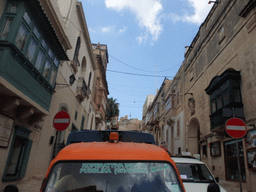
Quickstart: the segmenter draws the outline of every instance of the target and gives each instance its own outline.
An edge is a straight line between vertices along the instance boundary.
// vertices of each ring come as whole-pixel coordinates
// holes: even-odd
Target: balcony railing
[[[91,92],[90,92],[89,88],[86,84],[83,77],[79,77],[77,87],[77,91],[76,89],[77,94],[77,98],[81,101],[83,101],[86,97],[88,98]]]

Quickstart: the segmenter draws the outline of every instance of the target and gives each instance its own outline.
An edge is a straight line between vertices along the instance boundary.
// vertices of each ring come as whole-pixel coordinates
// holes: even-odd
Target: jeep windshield
[[[146,191],[169,192],[183,192],[183,189],[174,168],[171,164],[164,162],[119,162],[59,162],[54,166],[49,175],[43,191],[46,192],[79,192],[84,191],[107,192],[131,192]]]
[[[203,164],[185,163],[177,163],[176,161],[176,165],[179,171],[180,175],[181,178],[184,183],[189,182],[204,183],[208,183],[215,182],[213,177],[211,173],[209,171],[207,167]]]

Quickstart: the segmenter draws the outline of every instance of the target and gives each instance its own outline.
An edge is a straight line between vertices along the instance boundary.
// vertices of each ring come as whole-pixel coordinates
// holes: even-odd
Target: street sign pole
[[[242,187],[241,172],[240,161],[240,157],[238,145],[238,139],[236,139],[236,147],[237,151],[236,149],[237,153],[237,160],[238,164],[239,178],[240,188],[240,192],[242,192]]]

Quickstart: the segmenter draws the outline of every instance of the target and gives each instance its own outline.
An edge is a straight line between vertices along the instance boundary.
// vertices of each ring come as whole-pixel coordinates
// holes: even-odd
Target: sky
[[[108,49],[109,61],[106,72],[109,93],[108,98],[113,97],[119,105],[120,112],[119,117],[137,118],[142,121],[143,105],[145,102],[147,95],[156,95],[156,90],[160,88],[165,78],[172,80],[184,60],[185,47],[190,45],[210,10],[213,4],[208,4],[209,0],[80,0],[83,4],[87,25],[92,43],[106,44]]]

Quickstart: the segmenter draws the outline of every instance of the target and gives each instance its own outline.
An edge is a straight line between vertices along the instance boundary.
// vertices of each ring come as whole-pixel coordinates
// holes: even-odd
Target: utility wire
[[[145,76],[150,77],[167,77],[172,78],[175,76],[160,76],[152,75],[140,74],[130,73],[118,71],[110,70],[106,70],[108,71],[118,73],[129,75]]]
[[[155,71],[149,71],[137,68],[127,64],[122,61],[118,59],[117,59],[109,54],[108,54],[109,56],[121,63],[127,66],[135,69],[138,70],[146,72],[155,73]],[[91,40],[87,38],[87,37],[86,34],[82,33],[84,32],[80,30],[71,20],[67,18],[67,20],[69,20],[74,27],[81,33],[83,34],[85,38],[86,38],[91,42]],[[169,71],[175,68],[176,67],[181,65],[181,63],[178,64],[171,68],[170,69],[158,71],[159,72],[164,72]],[[141,76],[145,76],[147,75],[143,75]],[[157,76],[160,77],[162,76]],[[155,75],[154,77],[156,77]]]
[[[120,60],[115,58],[116,57],[114,57],[110,55],[109,56],[121,63],[131,68],[142,71],[146,72],[155,73],[155,71],[150,71],[137,68],[127,64]],[[182,64],[177,64],[179,65],[176,65],[173,67],[167,70],[157,71],[160,72],[164,72],[169,71],[175,68],[176,67],[181,65]]]

